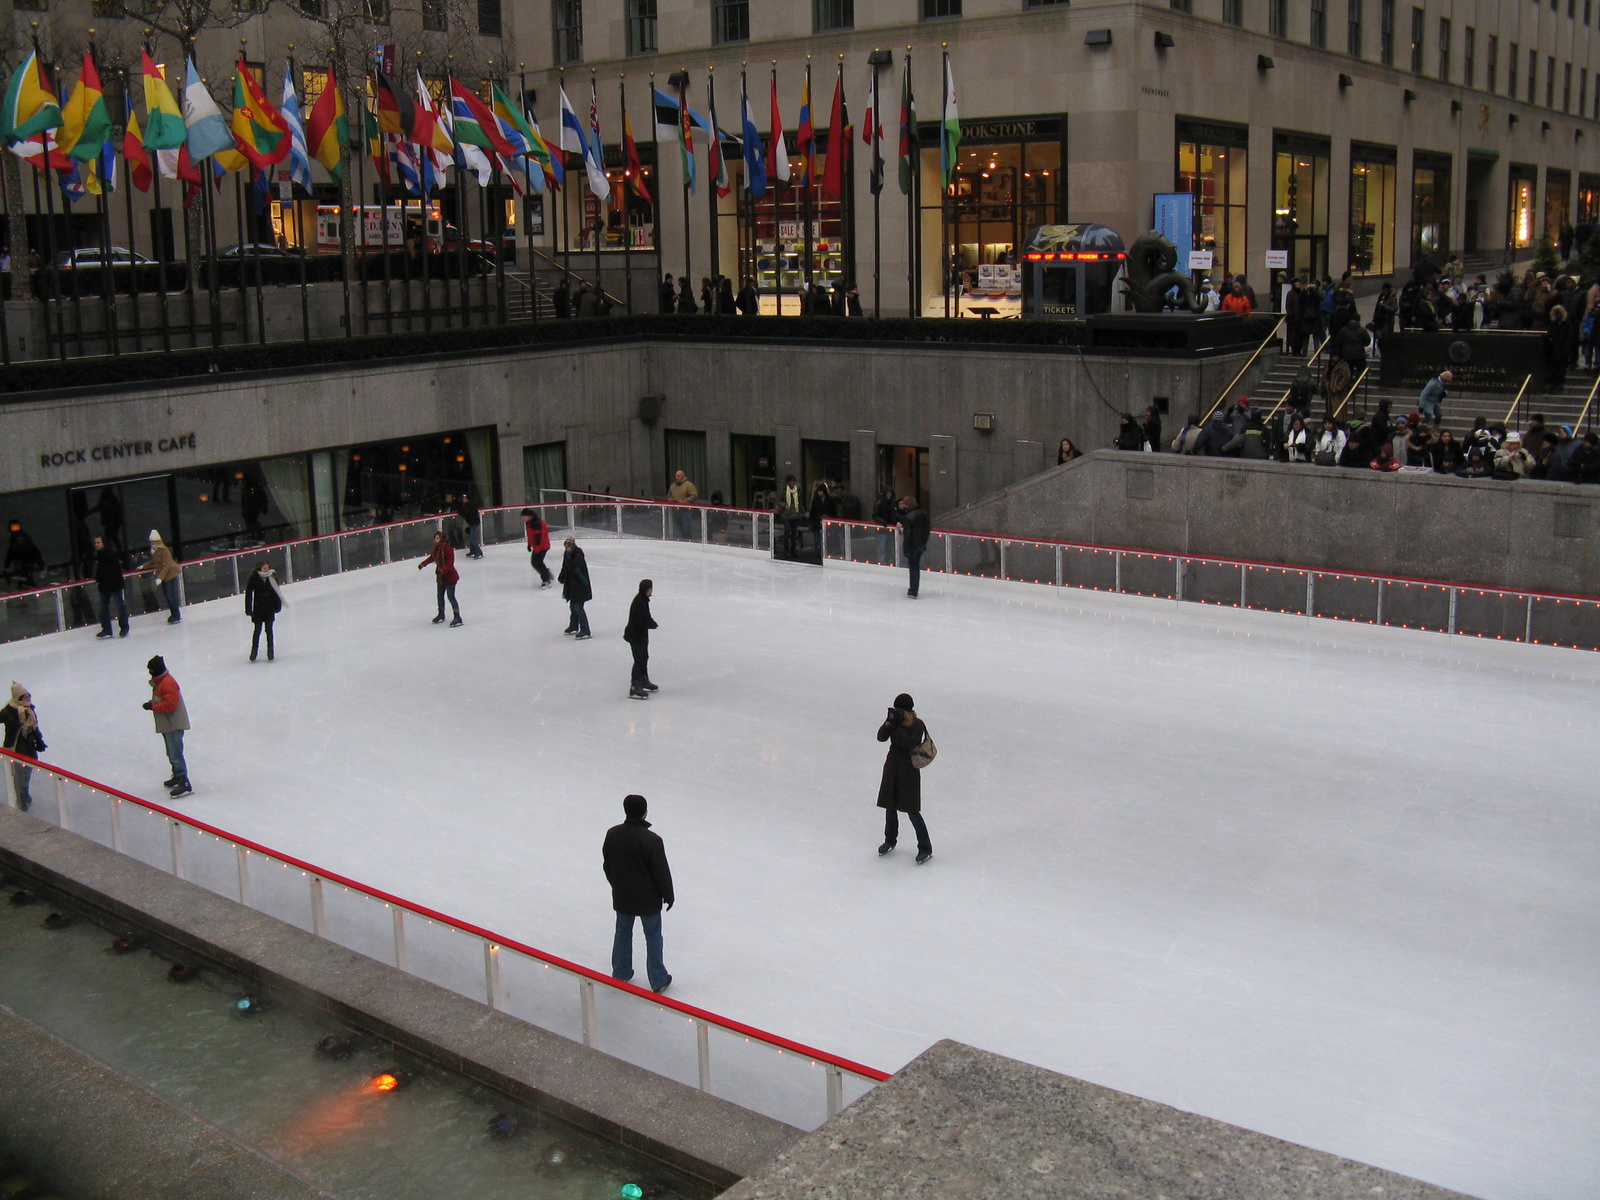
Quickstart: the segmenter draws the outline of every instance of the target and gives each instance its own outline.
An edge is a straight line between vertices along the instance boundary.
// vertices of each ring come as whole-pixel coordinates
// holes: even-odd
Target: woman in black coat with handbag
[[[897,696],[877,734],[877,741],[891,743],[884,765],[877,804],[885,810],[885,839],[878,851],[880,856],[889,854],[896,848],[898,831],[898,812],[906,813],[917,835],[918,843],[917,864],[925,863],[932,855],[931,841],[920,812],[921,798],[920,773],[911,756],[927,739],[926,727],[915,712],[912,697],[903,693]]]
[[[261,560],[250,574],[245,589],[245,611],[254,624],[249,660],[253,662],[257,660],[260,639],[264,628],[266,633],[268,662],[273,661],[275,656],[274,637],[274,618],[283,609],[283,599],[273,570],[267,560]]]
[[[584,552],[578,546],[575,538],[569,537],[565,539],[563,559],[557,578],[562,587],[562,596],[569,602],[570,615],[569,624],[563,633],[575,636],[578,641],[590,638],[590,628],[584,606],[592,597],[592,590]]]

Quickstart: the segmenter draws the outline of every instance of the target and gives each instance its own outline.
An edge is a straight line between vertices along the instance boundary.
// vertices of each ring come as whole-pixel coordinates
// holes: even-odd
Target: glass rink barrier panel
[[[240,595],[251,571],[264,559],[275,570],[280,583],[291,583],[424,556],[431,551],[436,532],[465,533],[452,513],[394,524],[376,526],[181,562],[180,602],[188,605]],[[728,546],[771,554],[773,515],[767,512],[716,507],[678,506],[644,500],[597,503],[577,498],[571,503],[537,505],[548,525],[557,562],[565,535],[624,536]],[[92,580],[0,597],[0,644],[99,624],[100,594]],[[150,571],[135,571],[124,575],[124,598],[131,618],[164,612],[166,602]],[[482,510],[485,544],[522,543],[525,534],[520,505]],[[932,570],[941,565],[930,558],[924,562]]]
[[[809,1131],[881,1082],[887,1075],[644,991],[461,924],[262,847],[245,843],[159,806],[44,766],[31,768],[32,815],[329,941],[643,1068]],[[6,751],[5,798],[16,806],[15,780],[9,763],[23,761]]]
[[[923,570],[1173,599],[1181,601],[1579,649],[1600,650],[1600,599],[1472,588],[1428,581],[1366,576],[1220,559],[1207,559],[1062,543],[1037,542],[934,530],[922,562]],[[824,529],[824,555],[827,560],[899,567],[900,531],[864,522],[828,521]]]

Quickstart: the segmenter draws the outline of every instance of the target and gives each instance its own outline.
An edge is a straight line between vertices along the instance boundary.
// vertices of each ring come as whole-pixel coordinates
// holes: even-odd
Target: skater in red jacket
[[[544,561],[545,556],[551,547],[548,526],[540,514],[534,509],[526,508],[521,511],[525,526],[527,547],[530,553],[530,562],[541,578],[541,589],[552,585],[553,578]]]
[[[450,627],[457,627],[463,624],[454,589],[460,577],[454,566],[454,551],[443,531],[435,533],[432,552],[418,564],[419,571],[431,563],[436,567],[437,614],[432,623],[438,624],[445,622],[444,607],[447,596],[454,615]]]

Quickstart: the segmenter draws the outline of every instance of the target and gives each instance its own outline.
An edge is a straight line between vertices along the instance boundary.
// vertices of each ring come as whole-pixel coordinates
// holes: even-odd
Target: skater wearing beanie
[[[627,982],[633,977],[633,923],[639,917],[645,936],[647,952],[647,976],[652,992],[663,993],[673,980],[664,965],[661,914],[663,905],[670,910],[676,897],[662,839],[650,830],[650,823],[645,818],[648,808],[645,797],[634,794],[624,798],[625,822],[609,829],[603,844],[604,873],[612,889],[616,919],[612,963],[612,977]]]
[[[544,561],[546,554],[551,547],[548,526],[540,514],[534,509],[526,508],[521,511],[526,531],[526,544],[530,554],[530,562],[541,578],[541,589],[549,587],[553,581],[552,575]]]
[[[918,843],[917,864],[925,863],[932,855],[931,842],[920,812],[921,797],[919,768],[932,759],[932,746],[926,728],[914,710],[912,696],[902,693],[896,697],[877,733],[877,741],[891,743],[883,769],[877,805],[885,810],[885,840],[878,850],[880,856],[889,854],[896,848],[898,831],[898,812],[906,813],[917,835]]]
[[[454,550],[444,532],[435,532],[432,551],[418,566],[419,571],[431,563],[436,567],[437,614],[432,623],[439,624],[445,621],[444,610],[447,597],[453,613],[450,627],[457,627],[463,624],[454,589],[460,577],[454,566]]]
[[[169,789],[169,796],[176,799],[193,791],[189,780],[183,748],[184,732],[191,727],[179,685],[167,670],[164,658],[155,655],[147,664],[152,691],[152,699],[141,706],[153,714],[156,731],[162,736],[172,775],[163,785]]]
[[[570,612],[569,624],[564,633],[574,635],[577,640],[590,638],[590,629],[584,606],[593,596],[584,553],[572,536],[565,540],[563,559],[557,578],[562,585],[562,596],[569,602]]]
[[[21,683],[13,682],[10,687],[10,700],[4,707],[0,707],[0,726],[4,728],[3,748],[30,759],[35,758],[47,748],[40,732],[36,713],[28,690]],[[33,768],[13,759],[10,764],[16,802],[19,810],[27,812],[31,805],[30,787],[29,783]]]
[[[649,631],[659,627],[651,616],[649,604],[653,589],[653,580],[643,579],[633,600],[623,638],[632,648],[633,664],[629,698],[648,699],[650,693],[659,689],[648,677]]]
[[[154,576],[165,605],[169,610],[168,624],[181,622],[179,596],[181,571],[170,548],[166,545],[158,530],[152,529],[149,534],[151,560],[145,566],[154,572]]]
[[[284,606],[281,590],[269,561],[262,559],[250,574],[245,590],[245,612],[253,621],[253,630],[249,661],[256,662],[263,627],[266,635],[268,662],[273,661],[275,656],[274,637],[274,619]]]

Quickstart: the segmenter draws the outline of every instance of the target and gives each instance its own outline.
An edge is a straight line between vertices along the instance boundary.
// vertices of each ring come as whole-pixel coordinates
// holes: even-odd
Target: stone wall
[[[1347,571],[1428,579],[1487,587],[1600,596],[1600,489],[1561,483],[1470,481],[1412,472],[1385,473],[1237,460],[1101,451],[1039,475],[936,520],[943,528]]]
[[[705,431],[708,478],[697,480],[702,496],[731,493],[731,433],[774,437],[779,474],[801,474],[802,439],[849,442],[855,492],[871,496],[877,444],[929,448],[932,511],[946,511],[1037,473],[1054,462],[1056,442],[1065,435],[1088,447],[1109,445],[1121,410],[1141,411],[1156,396],[1168,397],[1175,417],[1209,405],[1246,359],[1244,353],[1203,359],[1088,356],[1065,350],[982,346],[782,343],[716,344],[638,340],[289,370],[266,376],[228,375],[110,393],[86,389],[10,401],[0,414],[13,453],[0,460],[0,493],[87,482],[491,425],[499,432],[502,500],[522,501],[522,448],[544,442],[565,441],[569,486],[634,495],[663,495],[666,488],[665,429]],[[148,441],[152,454],[44,466],[42,455]],[[659,420],[641,419],[640,397],[665,397]],[[975,429],[975,413],[993,413],[992,431]],[[177,450],[161,450],[161,438],[185,440]]]

